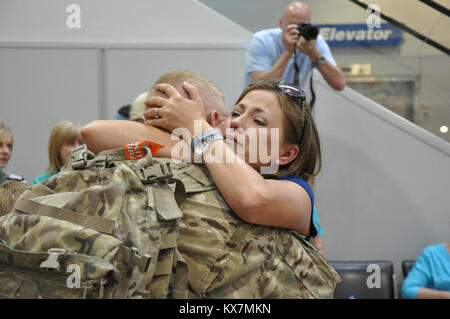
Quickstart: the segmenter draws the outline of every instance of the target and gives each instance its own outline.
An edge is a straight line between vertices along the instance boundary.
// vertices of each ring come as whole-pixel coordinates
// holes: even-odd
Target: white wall
[[[82,0],[78,1],[58,0],[1,0],[0,5],[0,117],[13,131],[15,142],[12,159],[6,170],[25,177],[29,182],[44,171],[48,164],[47,145],[50,132],[55,124],[63,120],[73,120],[83,125],[95,119],[111,119],[121,106],[130,103],[140,93],[147,90],[162,73],[179,69],[190,69],[207,77],[226,94],[228,108],[239,94],[242,86],[246,47],[252,34],[246,30],[194,0],[153,1],[149,0]],[[66,22],[70,14],[65,11],[71,2],[80,5],[81,29],[68,29]]]
[[[159,0],[1,0],[0,5],[0,41],[28,42],[73,43],[112,44],[119,43],[246,43],[248,39],[247,34],[242,28],[195,0],[173,0],[169,1]],[[68,29],[66,22],[71,13],[65,12],[70,4],[76,4],[80,6],[81,28],[77,29]]]
[[[405,259],[416,259],[423,248],[429,245],[450,240],[450,198],[447,193],[450,188],[450,144],[402,118],[351,89],[347,88],[341,92],[337,92],[328,87],[316,71],[316,93],[318,97],[314,110],[322,145],[323,157],[323,167],[314,188],[318,212],[324,231],[325,256],[331,260],[368,260],[381,259],[393,261],[397,278],[401,281],[401,261]]]

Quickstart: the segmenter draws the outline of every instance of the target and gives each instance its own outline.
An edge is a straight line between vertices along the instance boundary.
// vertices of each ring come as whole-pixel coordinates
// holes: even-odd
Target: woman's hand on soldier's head
[[[183,87],[190,98],[184,98],[174,87],[169,84],[163,84],[163,83],[155,85],[156,89],[166,94],[167,98],[159,96],[153,96],[148,98],[145,102],[145,104],[148,108],[143,114],[146,119],[145,124],[165,129],[171,132],[177,128],[187,128],[193,135],[194,125],[195,121],[205,121],[205,112],[203,102],[196,86],[191,85],[185,81]]]

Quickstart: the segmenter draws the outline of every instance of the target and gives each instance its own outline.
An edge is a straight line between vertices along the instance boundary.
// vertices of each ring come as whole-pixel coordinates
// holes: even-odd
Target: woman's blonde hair
[[[10,129],[4,122],[0,120],[0,138],[6,135],[8,135],[10,137],[11,143],[11,152],[14,142],[12,131]]]
[[[315,176],[318,174],[321,168],[321,156],[320,141],[317,129],[312,115],[306,102],[294,97],[289,96],[280,89],[281,80],[268,79],[251,84],[247,89],[242,92],[236,103],[236,104],[249,92],[255,90],[266,90],[274,92],[277,97],[284,114],[283,125],[283,134],[285,143],[299,146],[299,152],[296,158],[288,164],[279,167],[278,172],[272,175],[277,177],[286,176],[298,176],[313,186]]]
[[[69,121],[61,121],[53,128],[49,138],[48,148],[49,160],[49,166],[46,172],[51,173],[56,170],[60,170],[64,165],[60,156],[60,151],[63,145],[69,141],[77,139],[81,139],[81,125],[77,123]]]

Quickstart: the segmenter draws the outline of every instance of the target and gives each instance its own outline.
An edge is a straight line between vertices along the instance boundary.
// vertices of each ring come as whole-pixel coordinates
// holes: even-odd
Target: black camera
[[[300,34],[301,37],[302,35],[305,39],[305,40],[309,41],[317,38],[319,32],[318,28],[314,27],[312,24],[308,23],[302,23],[297,25],[297,28]]]

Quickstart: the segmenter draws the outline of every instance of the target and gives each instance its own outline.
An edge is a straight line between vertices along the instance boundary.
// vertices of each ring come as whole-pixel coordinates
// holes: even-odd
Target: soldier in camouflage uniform
[[[207,188],[194,190],[187,186],[188,194],[187,199],[182,206],[184,216],[180,225],[180,234],[179,249],[189,266],[189,280],[191,296],[202,297],[234,297],[243,298],[284,297],[288,298],[309,297],[331,297],[336,283],[339,279],[336,273],[307,241],[298,233],[284,229],[267,227],[246,223],[230,209],[217,189],[213,189],[211,177],[206,170],[189,165],[183,169],[183,181],[190,180],[192,185],[201,182]],[[307,112],[303,105],[302,112]],[[140,138],[147,136],[145,132]]]
[[[206,169],[190,164],[171,164],[175,173],[184,183],[187,194],[186,199],[180,207],[183,213],[179,228],[178,248],[188,266],[189,298],[332,298],[335,286],[339,279],[337,273],[305,238],[298,233],[285,229],[256,225],[245,222],[231,210],[219,192]]]

